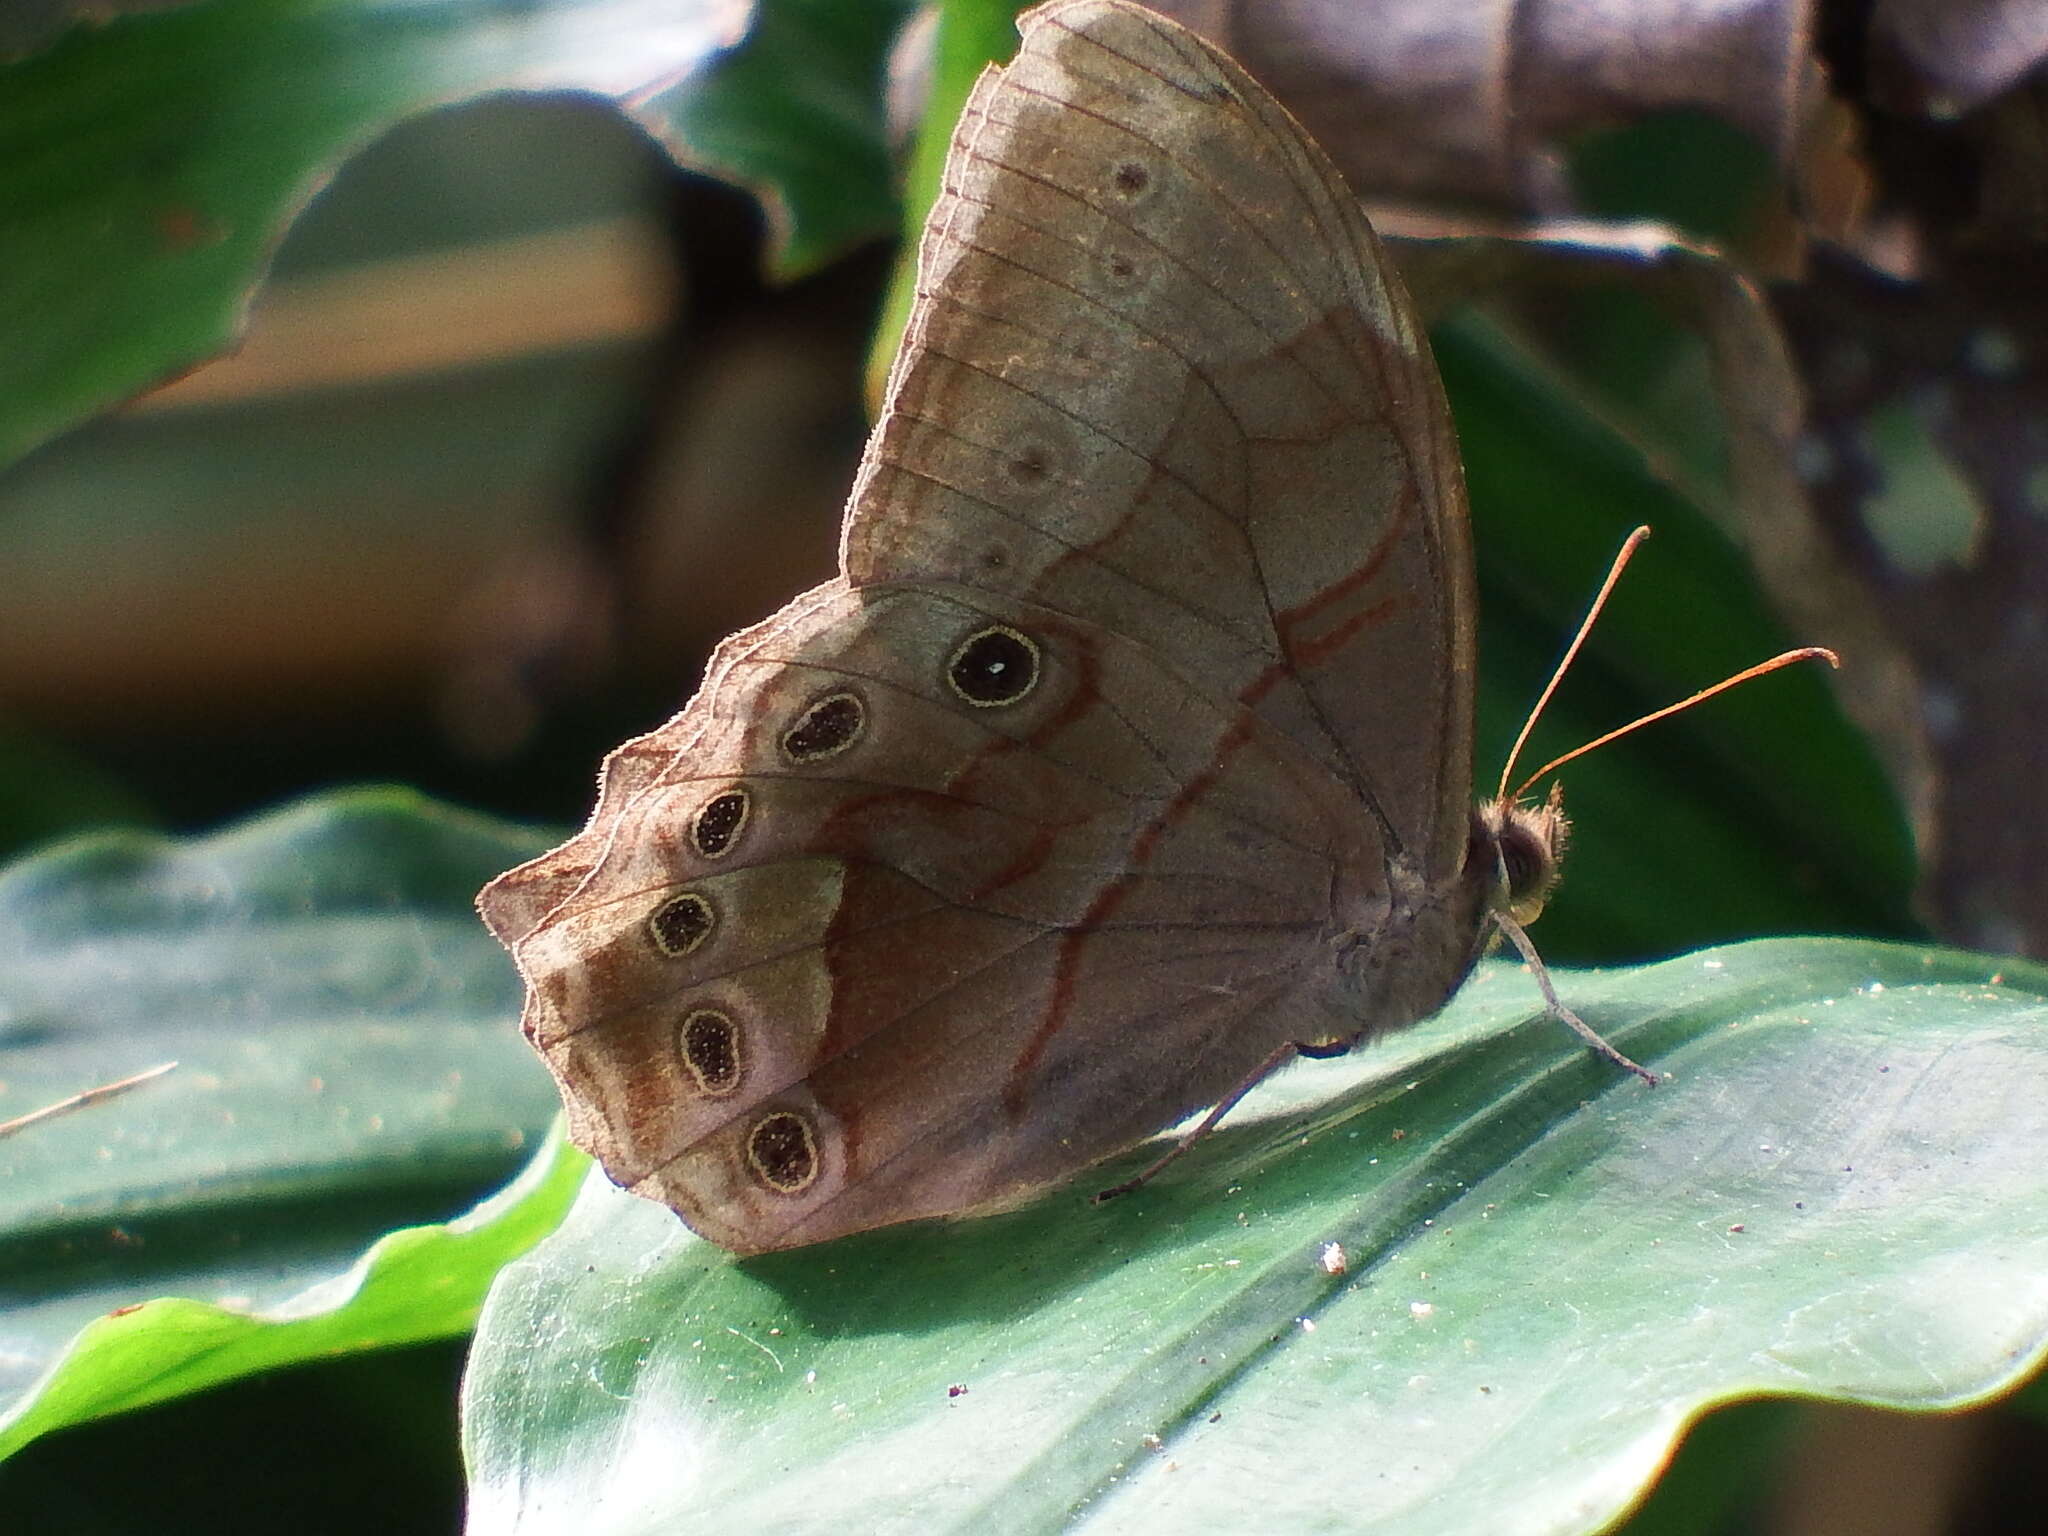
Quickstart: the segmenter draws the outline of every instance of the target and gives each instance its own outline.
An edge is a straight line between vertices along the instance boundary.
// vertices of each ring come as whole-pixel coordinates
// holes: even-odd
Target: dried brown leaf
[[[1563,151],[1580,134],[1675,108],[1702,110],[1736,126],[1770,151],[1824,232],[1840,227],[1860,208],[1865,178],[1853,154],[1847,121],[1827,93],[1803,0],[1672,0],[1650,7],[1632,0],[1515,0],[1459,5],[1421,0],[1159,0],[1162,8],[1226,47],[1302,119],[1364,197],[1556,217],[1573,211],[1563,175]]]

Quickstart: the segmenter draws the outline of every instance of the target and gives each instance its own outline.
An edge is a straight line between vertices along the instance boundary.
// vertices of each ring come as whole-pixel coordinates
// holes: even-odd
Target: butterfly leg
[[[1225,1094],[1199,1123],[1164,1153],[1134,1176],[1122,1183],[1097,1192],[1091,1199],[1091,1203],[1099,1204],[1130,1193],[1140,1188],[1209,1134],[1223,1118],[1243,1097],[1267,1077],[1296,1058],[1325,1059],[1347,1053],[1355,1042],[1349,1039],[1321,1045],[1284,1042]]]
[[[1591,1049],[1617,1066],[1639,1077],[1649,1086],[1658,1086],[1660,1077],[1623,1054],[1562,1003],[1552,983],[1547,968],[1522,925],[1504,912],[1495,911],[1490,918],[1520,952],[1545,999],[1547,1010],[1579,1035]]]

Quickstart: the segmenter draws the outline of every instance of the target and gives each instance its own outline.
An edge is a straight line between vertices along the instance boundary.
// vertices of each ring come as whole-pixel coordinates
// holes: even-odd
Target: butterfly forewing
[[[1370,229],[1327,159],[1262,88],[1184,31],[1126,7],[1091,3],[1041,11],[1016,62],[983,78],[966,110],[921,249],[919,297],[876,438],[856,486],[844,545],[854,582],[939,579],[988,586],[1110,622],[1276,724],[1352,784],[1429,876],[1458,868],[1469,820],[1473,602],[1462,480],[1440,389],[1417,325]]]

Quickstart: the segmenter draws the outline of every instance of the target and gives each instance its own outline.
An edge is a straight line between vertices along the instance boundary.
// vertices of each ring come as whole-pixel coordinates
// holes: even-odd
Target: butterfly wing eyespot
[[[706,859],[720,858],[730,852],[741,836],[751,813],[751,797],[743,787],[735,786],[713,797],[698,811],[691,824],[691,841],[697,852]]]
[[[647,932],[656,949],[663,955],[673,959],[689,955],[701,946],[716,926],[717,914],[711,902],[697,892],[685,891],[665,900],[647,920]]]
[[[740,1029],[728,1013],[711,1007],[692,1009],[678,1030],[678,1047],[684,1066],[700,1091],[712,1097],[727,1097],[739,1088],[743,1075],[744,1057]]]
[[[1013,451],[1005,466],[1005,471],[1012,482],[1020,488],[1035,489],[1046,481],[1049,473],[1051,454],[1048,448],[1038,443],[1026,443]],[[983,563],[987,569],[999,569],[1003,563],[999,551],[994,551],[996,557],[992,560],[985,556]]]
[[[1040,669],[1040,646],[1022,632],[1001,623],[976,631],[956,647],[946,667],[946,682],[957,697],[978,709],[1013,705],[1028,696],[1037,685]]]
[[[814,764],[835,757],[849,748],[859,739],[866,725],[866,709],[858,694],[839,689],[811,703],[781,738],[782,751],[791,762],[802,765]]]
[[[821,1165],[816,1137],[809,1118],[788,1109],[779,1109],[759,1118],[747,1133],[744,1149],[748,1168],[762,1186],[778,1196],[801,1195],[818,1180]]]

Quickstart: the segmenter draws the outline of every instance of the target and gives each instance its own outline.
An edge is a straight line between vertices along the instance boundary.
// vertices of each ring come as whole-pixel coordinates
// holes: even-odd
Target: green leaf
[[[0,719],[0,857],[11,857],[29,847],[81,829],[148,823],[153,819],[147,806],[111,774],[47,736]]]
[[[382,1234],[456,1213],[514,1172],[556,1112],[551,1082],[517,1032],[518,986],[509,961],[478,923],[470,903],[480,882],[542,847],[543,838],[384,791],[320,799],[217,837],[181,843],[137,835],[97,836],[24,861],[0,875],[0,1118],[10,1118],[167,1061],[180,1063],[169,1075],[0,1140],[0,1304],[9,1325],[0,1364],[0,1410],[59,1394],[0,1436],[0,1450],[77,1415],[140,1403],[316,1352],[439,1336],[466,1327],[497,1262],[544,1229],[532,1212],[460,1241],[401,1236],[366,1267],[310,1298]],[[259,1344],[227,1344],[260,1333],[248,1315],[333,1316]],[[107,1314],[169,1295],[189,1300],[107,1320]],[[32,1385],[69,1349],[63,1380]]]
[[[589,1166],[587,1158],[552,1138],[516,1182],[453,1222],[396,1230],[378,1241],[345,1271],[273,1306],[213,1305],[172,1296],[118,1309],[86,1325],[47,1376],[0,1421],[0,1458],[51,1431],[186,1395],[236,1379],[310,1361],[462,1334],[473,1326],[488,1286],[504,1263],[525,1251],[559,1224]]]
[[[431,0],[196,0],[72,26],[38,52],[0,65],[0,327],[0,465],[86,416],[213,355],[227,346],[285,228],[351,152],[406,116],[506,89],[591,91],[616,101],[687,164],[711,169],[757,191],[776,213],[784,266],[800,271],[895,226],[881,105],[882,56],[905,7],[894,0],[767,0],[758,10],[726,0]]]
[[[908,174],[902,213],[902,242],[870,350],[866,392],[871,403],[880,401],[916,295],[917,261],[924,222],[940,191],[943,168],[959,116],[976,81],[988,65],[1008,62],[1020,44],[1015,19],[1029,0],[943,0],[936,8],[930,65],[931,88],[922,113]]]
[[[753,1529],[1544,1531],[1597,1528],[1640,1495],[1687,1424],[1714,1404],[1762,1394],[1819,1396],[1914,1409],[1976,1402],[2021,1378],[2048,1345],[2048,1158],[2038,1105],[2048,1093],[2048,969],[1865,941],[1762,941],[1625,972],[1561,974],[1563,993],[1622,1048],[1672,1075],[1654,1093],[1591,1058],[1532,1008],[1529,981],[1506,967],[1485,970],[1442,1017],[1341,1063],[1306,1064],[1250,1099],[1221,1130],[1140,1194],[1096,1208],[1083,1198],[1112,1168],[1009,1215],[889,1231],[741,1262],[690,1236],[668,1213],[592,1179],[564,1227],[505,1273],[485,1310],[465,1395],[473,1530],[673,1531]],[[1332,1275],[1321,1257],[1334,1242],[1349,1266]]]
[[[700,80],[654,99],[648,113],[635,110],[685,167],[700,169],[753,191],[761,200],[776,238],[774,265],[785,278],[805,275],[862,243],[891,235],[897,227],[897,177],[887,138],[883,103],[888,51],[914,0],[758,0],[755,23],[745,43]]]

